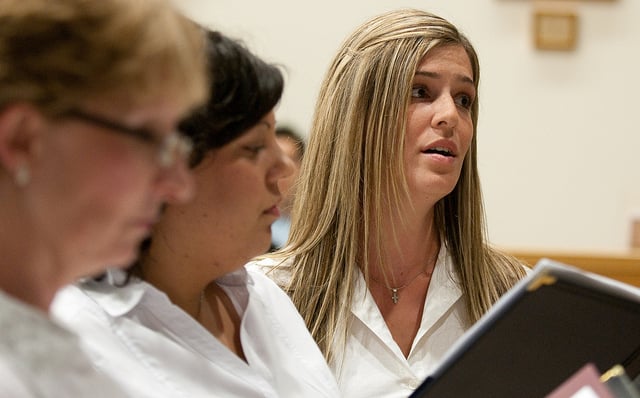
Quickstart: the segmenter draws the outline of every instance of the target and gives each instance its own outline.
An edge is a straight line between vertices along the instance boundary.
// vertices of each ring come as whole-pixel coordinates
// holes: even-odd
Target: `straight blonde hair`
[[[380,215],[391,199],[407,198],[408,190],[403,165],[404,136],[412,83],[418,64],[427,53],[438,46],[461,45],[469,56],[477,91],[479,78],[479,65],[476,53],[469,41],[449,22],[435,15],[415,9],[403,9],[382,14],[361,25],[341,46],[322,83],[294,203],[291,232],[287,247],[270,257],[290,259],[279,268],[290,271],[291,277],[286,288],[328,361],[332,362],[337,350],[344,348],[355,286],[360,268],[369,282],[369,260],[366,248],[376,242],[380,248],[383,239],[382,232],[371,227],[380,225]],[[493,249],[487,244],[481,191],[477,165],[477,134],[475,134],[463,164],[461,175],[453,191],[435,205],[435,224],[441,241],[450,251],[465,299],[469,319],[474,322],[482,316],[496,300],[525,274],[520,262]],[[477,126],[478,101],[471,108],[474,132]]]

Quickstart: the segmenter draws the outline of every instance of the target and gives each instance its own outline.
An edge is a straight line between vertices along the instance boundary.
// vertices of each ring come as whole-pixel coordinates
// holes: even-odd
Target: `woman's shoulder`
[[[340,393],[334,377],[317,345],[308,330],[303,319],[286,293],[271,280],[256,263],[247,266],[248,281],[252,296],[253,310],[247,310],[244,322],[248,325],[252,325],[251,336],[244,342],[248,344],[252,341],[256,346],[269,345],[268,354],[264,349],[260,349],[273,359],[272,365],[275,371],[283,375],[287,374],[289,379],[294,378],[296,387],[290,388],[310,393],[314,396],[333,397],[338,397]]]

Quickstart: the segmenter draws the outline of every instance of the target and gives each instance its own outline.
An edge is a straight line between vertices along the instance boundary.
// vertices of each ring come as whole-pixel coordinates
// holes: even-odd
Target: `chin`
[[[68,258],[65,262],[70,269],[70,275],[76,278],[81,278],[94,276],[103,274],[107,269],[116,268],[125,268],[130,266],[138,258],[139,252],[139,239],[119,239],[119,240],[101,244],[97,244],[93,247],[86,245],[84,246],[94,250],[75,251],[73,258]]]
[[[250,257],[254,258],[253,257],[267,253],[270,250],[271,246],[271,236],[269,233],[268,239],[262,239],[260,240],[260,244],[256,243],[256,249],[254,250],[255,254]]]
[[[138,246],[134,246],[127,249],[121,250],[118,254],[112,255],[109,261],[103,262],[105,264],[110,268],[126,268],[132,265],[139,257],[139,253]]]

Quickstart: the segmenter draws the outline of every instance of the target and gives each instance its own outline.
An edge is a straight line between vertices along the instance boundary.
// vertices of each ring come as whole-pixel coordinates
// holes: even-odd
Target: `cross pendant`
[[[391,288],[392,294],[392,299],[394,304],[398,304],[397,303],[399,299],[398,294],[398,289],[396,288]]]

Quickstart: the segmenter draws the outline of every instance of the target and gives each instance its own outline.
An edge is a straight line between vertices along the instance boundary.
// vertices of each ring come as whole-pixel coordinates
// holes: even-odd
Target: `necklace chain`
[[[427,269],[429,264],[433,263],[435,268],[435,263],[437,260],[438,252],[436,252],[436,255],[430,263],[427,263],[427,266],[408,281],[404,285],[397,287],[388,286],[387,284],[380,281],[373,277],[370,278],[375,282],[391,291],[391,298],[394,304],[397,304],[399,300],[399,294],[398,296],[399,291],[407,287],[415,281],[420,275],[424,274],[431,277],[433,271],[427,273]]]

